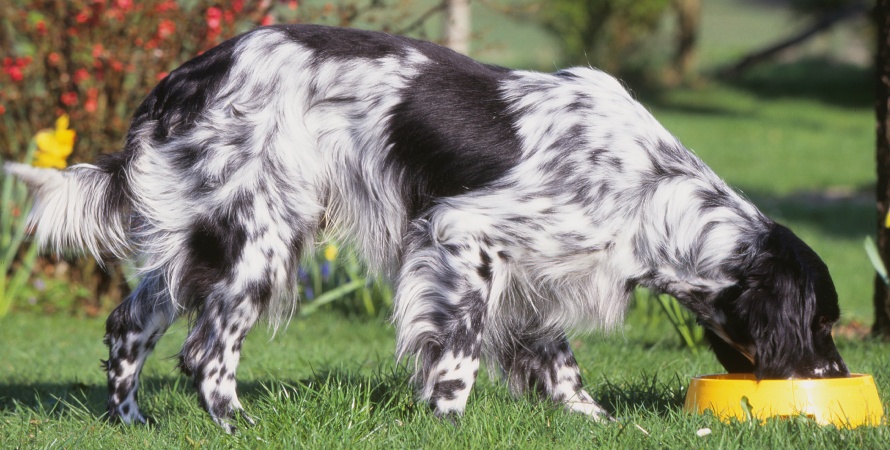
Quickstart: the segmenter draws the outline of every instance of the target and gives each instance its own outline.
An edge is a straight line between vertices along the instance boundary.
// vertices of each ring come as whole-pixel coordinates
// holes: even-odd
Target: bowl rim
[[[826,378],[799,378],[777,379],[767,379],[757,380],[754,374],[750,373],[721,373],[701,375],[692,377],[690,383],[701,383],[731,385],[732,384],[794,384],[798,385],[807,384],[812,384],[825,386],[830,385],[842,386],[845,385],[857,385],[865,383],[874,383],[872,375],[863,373],[851,373],[850,377]]]

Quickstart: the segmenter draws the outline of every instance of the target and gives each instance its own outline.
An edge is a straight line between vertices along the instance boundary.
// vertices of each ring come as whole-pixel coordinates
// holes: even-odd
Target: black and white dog
[[[30,184],[37,201],[32,217],[41,243],[57,249],[84,248],[97,257],[131,258],[140,269],[142,283],[107,320],[109,416],[127,423],[145,421],[135,402],[139,372],[152,348],[177,315],[192,316],[191,329],[180,354],[181,370],[194,378],[202,406],[228,431],[234,414],[244,414],[236,393],[235,375],[243,339],[261,316],[277,327],[294,309],[298,263],[323,227],[350,242],[373,268],[394,278],[398,358],[415,357],[420,394],[438,415],[461,414],[483,357],[502,372],[515,393],[531,391],[596,418],[609,417],[585,390],[564,330],[613,326],[621,320],[635,285],[674,295],[701,319],[720,362],[729,370],[753,372],[760,378],[845,376],[849,373],[832,340],[831,329],[839,314],[837,295],[825,264],[796,235],[762,215],[675,139],[613,77],[588,67],[547,74],[484,65],[434,44],[380,33],[306,25],[263,27],[223,43],[170,73],[136,110],[123,152],[58,171],[11,164],[5,169]]]

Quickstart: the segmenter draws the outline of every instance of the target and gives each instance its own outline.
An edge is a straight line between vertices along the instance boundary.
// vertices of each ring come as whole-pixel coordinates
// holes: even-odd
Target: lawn
[[[590,335],[572,339],[588,388],[621,422],[606,426],[530,398],[512,399],[504,387],[482,372],[465,415],[456,425],[435,420],[424,405],[416,403],[406,369],[393,363],[394,330],[376,319],[349,319],[327,312],[305,319],[296,320],[274,337],[265,329],[256,330],[247,340],[239,373],[241,399],[258,424],[231,436],[221,433],[199,407],[189,380],[175,372],[173,357],[185,336],[184,324],[174,325],[146,366],[141,397],[143,409],[156,421],[151,427],[122,427],[103,422],[105,382],[97,360],[106,353],[101,341],[103,320],[17,315],[6,318],[0,334],[5,350],[0,366],[0,448],[82,447],[97,448],[265,447],[508,448],[564,448],[568,447],[761,448],[876,448],[885,445],[886,427],[845,430],[818,426],[803,419],[771,421],[761,428],[742,423],[723,424],[710,416],[693,416],[681,410],[688,377],[720,370],[709,353],[694,354],[678,346],[676,339],[659,324],[645,325],[642,317],[635,317],[624,332],[608,336]],[[882,393],[890,392],[890,345],[841,340],[839,346],[853,371],[873,373]],[[713,434],[699,438],[695,431],[709,427]]]
[[[722,371],[709,352],[694,353],[682,347],[669,325],[643,308],[631,309],[625,328],[610,335],[579,335],[572,340],[588,391],[620,420],[606,426],[532,398],[513,399],[495,376],[482,372],[465,415],[457,424],[438,421],[415,398],[408,369],[393,362],[394,330],[384,319],[347,317],[329,310],[295,320],[275,335],[261,327],[248,338],[239,372],[241,400],[258,423],[231,436],[222,434],[199,407],[190,381],[175,370],[173,357],[186,336],[186,324],[179,321],[160,343],[144,372],[141,405],[155,421],[149,428],[108,425],[103,419],[106,387],[98,359],[106,357],[103,320],[18,312],[0,320],[0,448],[86,447],[91,448],[255,448],[259,447],[514,448],[878,448],[887,446],[887,426],[842,431],[800,419],[768,421],[764,426],[741,423],[724,424],[709,416],[692,416],[681,410],[687,382],[692,375]],[[871,294],[873,274],[862,246],[863,237],[874,233],[874,138],[869,70],[816,57],[765,66],[734,82],[706,82],[696,88],[637,94],[661,122],[726,180],[773,217],[794,229],[825,258],[839,290],[844,325],[872,322]],[[783,34],[789,19],[787,11],[730,0],[705,0],[702,35],[702,66],[707,71]],[[527,24],[508,21],[477,1],[480,41],[475,48],[483,59],[505,65],[552,70],[555,63],[553,38]],[[890,345],[844,334],[837,343],[852,371],[873,374],[883,399],[890,399]],[[702,427],[713,430],[707,437],[695,435]]]

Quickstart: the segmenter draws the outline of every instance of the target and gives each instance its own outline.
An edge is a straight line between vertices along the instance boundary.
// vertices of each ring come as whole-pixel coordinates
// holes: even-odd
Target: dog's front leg
[[[440,338],[426,343],[422,351],[423,365],[422,380],[423,384],[422,397],[429,402],[438,417],[450,417],[462,414],[479,369],[481,345],[485,308],[481,297],[477,294],[470,294],[462,297],[462,305],[457,309],[457,313],[442,325],[444,333]]]
[[[501,348],[498,356],[499,362],[507,377],[509,385],[514,394],[522,395],[529,391],[534,392],[559,404],[563,404],[569,410],[586,414],[597,420],[614,420],[582,387],[581,374],[565,334],[560,331],[534,331],[526,335],[515,336],[509,344]]]
[[[423,363],[415,378],[421,385],[420,397],[428,402],[438,417],[450,417],[462,415],[480,364],[480,356],[491,287],[493,250],[481,243],[485,240],[463,235],[441,239],[441,235],[433,235],[425,225],[417,229],[405,255],[397,289],[395,319],[398,329],[399,355],[415,355]]]

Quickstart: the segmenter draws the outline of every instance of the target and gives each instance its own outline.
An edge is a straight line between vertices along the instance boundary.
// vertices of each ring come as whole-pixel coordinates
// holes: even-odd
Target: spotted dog
[[[596,418],[609,417],[585,390],[565,330],[613,327],[621,321],[635,285],[672,295],[700,318],[720,362],[729,370],[753,372],[760,378],[845,376],[849,373],[831,338],[831,326],[839,317],[837,295],[824,262],[792,232],[764,216],[671,135],[611,76],[589,67],[573,68],[550,74],[488,66],[431,43],[381,33],[307,25],[262,27],[227,41],[186,63],[163,79],[135,112],[122,152],[60,171],[8,164],[5,169],[29,184],[37,200],[32,216],[41,245],[56,249],[85,249],[98,258],[128,258],[138,267],[142,283],[107,319],[109,417],[126,423],[146,421],[136,402],[139,374],[147,355],[177,316],[190,316],[190,330],[180,354],[180,369],[193,378],[202,407],[227,431],[243,409],[236,393],[236,372],[243,340],[261,317],[278,326],[294,312],[298,264],[322,228],[350,243],[375,271],[391,277],[396,285],[393,318],[397,331],[396,357],[415,361],[420,395],[438,416],[462,414],[482,359],[502,373],[515,394],[531,392]]]

